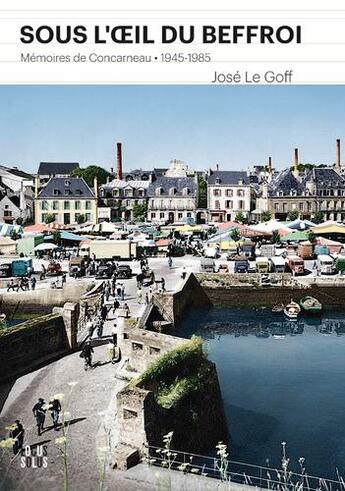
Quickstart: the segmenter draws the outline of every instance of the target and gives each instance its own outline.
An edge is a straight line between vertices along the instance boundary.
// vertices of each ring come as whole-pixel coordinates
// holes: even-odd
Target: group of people
[[[7,292],[14,291],[19,292],[20,290],[22,291],[35,290],[36,285],[37,281],[35,277],[31,275],[30,279],[29,277],[21,277],[16,280],[16,281],[12,278],[7,284]]]

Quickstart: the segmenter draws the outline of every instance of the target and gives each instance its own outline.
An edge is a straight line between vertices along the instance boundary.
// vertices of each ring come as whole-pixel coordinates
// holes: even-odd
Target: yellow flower
[[[62,436],[63,437],[59,437],[55,439],[55,443],[58,444],[64,444],[66,441],[66,437]]]
[[[16,424],[13,424],[4,428],[9,431],[13,431],[16,427]]]
[[[0,443],[0,448],[11,448],[14,444],[16,441],[15,439],[11,438],[6,438],[8,439],[1,440]]]

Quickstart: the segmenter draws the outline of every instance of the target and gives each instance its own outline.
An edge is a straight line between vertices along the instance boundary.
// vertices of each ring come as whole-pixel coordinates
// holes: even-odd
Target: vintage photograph
[[[341,85],[242,85],[1,85],[0,95],[0,490],[154,490],[158,489],[219,490],[259,488],[278,490],[343,490],[345,470],[344,380],[345,326],[345,165],[341,152],[345,136],[345,87]]]

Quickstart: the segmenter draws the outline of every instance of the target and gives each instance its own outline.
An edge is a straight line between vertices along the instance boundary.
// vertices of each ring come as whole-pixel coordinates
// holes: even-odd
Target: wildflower
[[[66,437],[62,436],[63,437],[59,437],[55,439],[55,443],[59,445],[60,444],[64,444],[66,441]]]
[[[14,445],[16,440],[12,438],[6,438],[8,439],[1,440],[0,443],[0,448],[10,448]]]
[[[68,382],[68,385],[71,387],[77,386],[76,385],[80,382],[76,381],[72,381]]]

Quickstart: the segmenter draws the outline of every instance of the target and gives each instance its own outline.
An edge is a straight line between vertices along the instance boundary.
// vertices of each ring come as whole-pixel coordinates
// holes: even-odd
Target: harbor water
[[[207,311],[192,311],[177,331],[179,335],[189,337],[193,334],[199,335],[205,340],[210,359],[216,363],[230,435],[230,459],[264,466],[281,467],[281,442],[286,442],[287,453],[290,460],[289,467],[296,472],[300,472],[299,457],[305,458],[306,473],[336,479],[336,467],[345,478],[345,317],[342,312],[326,313],[320,318],[302,316],[295,322],[287,320],[283,314],[273,314],[268,310],[214,309]]]

